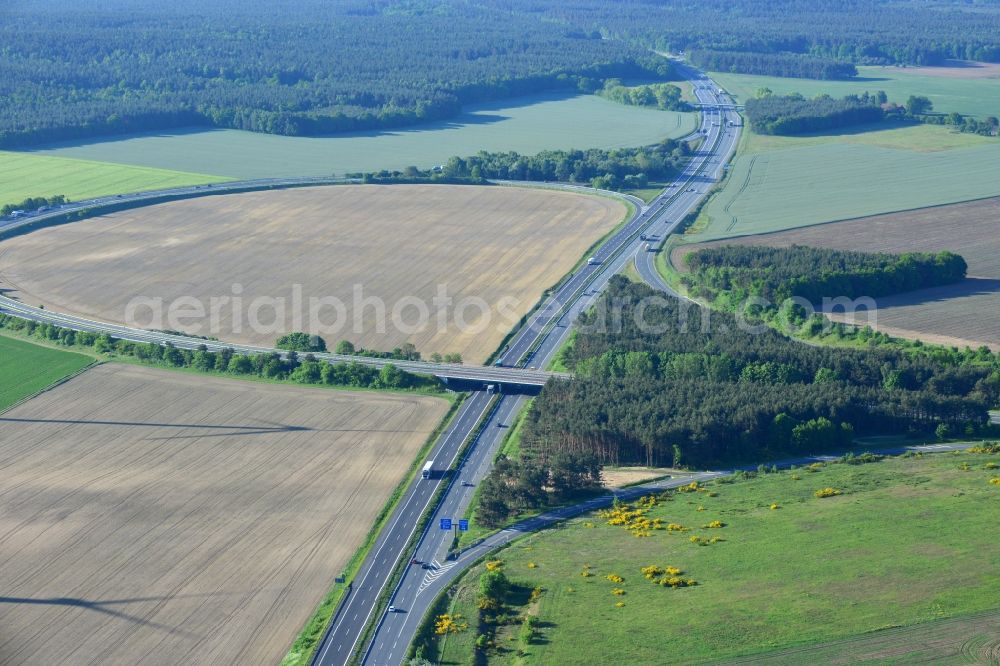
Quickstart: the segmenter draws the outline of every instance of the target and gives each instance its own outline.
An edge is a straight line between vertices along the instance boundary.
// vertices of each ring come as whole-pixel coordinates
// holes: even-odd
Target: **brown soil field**
[[[893,67],[885,67],[886,70],[894,74],[910,74],[962,79],[1000,78],[1000,64],[975,61],[957,60],[948,60],[944,66]]]
[[[467,362],[483,362],[523,314],[580,259],[584,251],[625,217],[624,204],[610,199],[542,189],[478,186],[360,185],[293,189],[201,198],[146,207],[41,230],[7,240],[0,245],[0,287],[26,303],[113,323],[126,323],[126,306],[135,297],[162,299],[164,315],[156,322],[148,308],[139,309],[131,321],[145,328],[170,329],[241,343],[272,346],[279,335],[301,329],[323,336],[331,347],[341,338],[371,349],[390,349],[411,341],[424,355],[459,352]],[[165,310],[170,303],[202,309],[202,314],[170,321]],[[319,316],[310,317],[310,298],[337,300],[317,301]],[[367,298],[384,302],[384,318]],[[300,321],[295,317],[295,299],[301,298]],[[219,299],[213,317],[212,297]]]
[[[862,218],[774,233],[748,236],[710,243],[683,245],[673,249],[670,259],[674,266],[683,269],[683,255],[704,247],[732,244],[786,247],[793,244],[870,252],[953,251],[966,258],[970,278],[963,283],[879,299],[875,327],[893,336],[960,347],[985,345],[1000,351],[1000,197],[984,200]],[[849,321],[841,314],[830,317],[838,321]]]
[[[383,504],[448,406],[437,398],[277,386],[107,363],[0,415],[0,465],[4,480],[0,491],[0,659],[5,664],[277,664],[368,531]]]
[[[633,484],[670,475],[682,475],[688,472],[669,468],[639,467],[622,467],[620,468],[604,468],[601,473],[603,485],[607,488],[619,488],[629,484]]]

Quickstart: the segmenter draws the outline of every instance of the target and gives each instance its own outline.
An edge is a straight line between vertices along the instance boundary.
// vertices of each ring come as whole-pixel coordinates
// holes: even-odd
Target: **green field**
[[[473,107],[455,119],[407,128],[315,138],[277,136],[232,130],[167,131],[100,142],[62,146],[38,151],[43,154],[187,171],[211,172],[237,178],[316,175],[401,168],[411,165],[425,168],[442,163],[454,155],[468,156],[480,151],[517,151],[528,155],[547,149],[634,147],[654,143],[668,137],[680,137],[695,130],[697,115],[621,105],[594,95],[569,96],[549,93]]]
[[[712,78],[743,102],[753,96],[759,88],[766,87],[778,94],[797,92],[807,97],[812,97],[824,93],[837,97],[881,90],[886,92],[890,101],[904,103],[910,95],[923,95],[931,99],[935,111],[947,113],[955,112],[979,117],[1000,116],[1000,78],[954,78],[905,73],[893,68],[875,67],[859,67],[859,76],[856,80],[831,81],[723,73],[712,73]]]
[[[85,355],[48,348],[20,340],[0,335],[0,411],[4,410],[25,397],[30,396],[88,365],[92,363],[93,359]]]
[[[830,221],[1000,195],[1000,182],[993,172],[1000,158],[1000,139],[955,133],[942,126],[914,125],[897,127],[880,125],[815,136],[789,137],[761,136],[747,133],[724,187],[707,203],[694,230],[703,232],[688,236],[690,240],[707,240],[800,227]]]
[[[69,159],[25,153],[0,151],[0,204],[17,203],[28,197],[49,197],[60,194],[64,195],[72,201],[108,195],[223,181],[227,178],[202,174],[116,164],[80,159]],[[191,162],[191,168],[197,168],[198,164]]]
[[[708,487],[702,492],[676,493],[645,516],[688,527],[689,531],[654,530],[642,539],[594,514],[575,519],[558,528],[526,537],[497,554],[509,579],[520,586],[508,601],[512,615],[535,614],[540,622],[538,639],[526,644],[516,623],[496,632],[502,652],[490,654],[489,663],[628,664],[673,663],[695,663],[835,640],[857,640],[863,647],[875,631],[1000,609],[1000,551],[992,525],[1000,524],[1000,487],[988,482],[1000,473],[985,466],[1000,463],[1000,455],[962,453],[893,458],[865,465],[827,464],[815,472],[799,469]],[[462,578],[450,610],[464,615],[471,628],[438,641],[442,664],[468,664],[478,622],[476,601],[480,564]],[[928,663],[944,663],[943,655],[966,650],[967,633],[955,624],[933,647],[912,642],[912,630],[891,645],[896,663],[908,663],[907,655],[935,651]],[[650,565],[679,567],[697,586],[672,590],[645,579],[639,569]],[[820,499],[814,492],[827,486],[842,491],[842,495]],[[523,597],[537,585],[544,590],[535,605]],[[691,536],[722,538],[708,546],[690,542]],[[726,524],[720,529],[701,528],[715,519]],[[820,663],[800,651],[798,663]],[[999,639],[995,623],[986,646]],[[608,574],[621,575],[623,583],[607,581]],[[588,564],[592,577],[580,576]],[[588,650],[579,649],[584,636]]]

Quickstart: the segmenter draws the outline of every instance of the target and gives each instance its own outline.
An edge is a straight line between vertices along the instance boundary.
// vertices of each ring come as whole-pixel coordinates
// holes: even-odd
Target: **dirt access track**
[[[108,363],[95,368],[0,415],[0,466],[3,470],[0,509],[0,664],[277,664],[354,551],[361,545],[381,507],[447,409],[446,401],[431,397],[281,386]]]
[[[766,234],[753,235],[712,242],[679,245],[671,251],[670,262],[680,270],[684,270],[684,255],[702,248],[732,244],[787,247],[793,244],[854,251],[899,253],[912,251],[931,252],[946,250],[962,255],[968,263],[968,279],[958,284],[920,290],[878,299],[877,319],[869,320],[863,310],[854,319],[843,313],[830,314],[832,320],[863,325],[869,322],[875,328],[893,336],[949,346],[970,347],[986,346],[1000,352],[1000,197],[982,200],[862,218]]]
[[[279,335],[300,329],[324,336],[330,346],[343,339],[368,348],[388,350],[410,341],[426,357],[433,353],[460,353],[466,362],[483,362],[538,299],[579,261],[587,248],[622,221],[626,206],[612,199],[550,190],[494,186],[408,185],[372,186],[361,185],[305,188],[199,198],[136,209],[37,231],[0,243],[0,287],[28,304],[43,304],[49,309],[114,323],[128,323],[145,328],[170,329],[242,343],[272,347]],[[135,297],[163,300],[158,321],[147,306],[133,309],[134,317],[126,317],[127,304]],[[168,318],[171,303],[175,314],[194,306],[195,316]],[[311,298],[316,305],[316,316],[311,316]]]

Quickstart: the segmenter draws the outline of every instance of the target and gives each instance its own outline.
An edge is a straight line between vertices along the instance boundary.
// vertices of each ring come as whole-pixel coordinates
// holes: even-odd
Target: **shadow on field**
[[[122,619],[135,624],[160,630],[175,635],[182,635],[188,637],[197,637],[193,634],[116,610],[107,607],[111,606],[150,602],[162,602],[177,599],[197,597],[211,597],[215,594],[204,594],[177,595],[154,597],[144,597],[90,601],[90,600],[68,597],[37,598],[0,596],[0,604],[60,606],[84,609]]]
[[[978,296],[985,296],[1000,293],[1000,279],[971,277],[954,284],[928,288],[912,291],[878,299],[879,307],[895,307],[911,305],[923,305],[943,302],[958,298]]]

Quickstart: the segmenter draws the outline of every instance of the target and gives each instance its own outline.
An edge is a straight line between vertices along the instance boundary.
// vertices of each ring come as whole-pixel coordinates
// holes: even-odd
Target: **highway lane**
[[[577,316],[594,302],[609,280],[640,252],[645,242],[640,237],[653,227],[674,225],[706,195],[714,181],[721,176],[724,161],[733,151],[738,141],[738,129],[714,125],[714,114],[705,114],[701,128],[705,140],[674,184],[649,204],[639,208],[637,215],[606,241],[595,253],[596,264],[585,264],[554,290],[514,336],[499,360],[505,365],[543,367],[550,363],[566,339]],[[610,503],[610,497],[596,499],[579,507],[568,507],[496,534],[454,560],[445,559],[454,535],[438,528],[440,518],[460,518],[471,500],[475,485],[487,474],[506,429],[496,427],[497,423],[510,424],[526,399],[519,396],[508,396],[503,399],[476,443],[420,539],[411,557],[430,562],[434,569],[424,569],[418,565],[409,565],[388,602],[402,612],[384,614],[378,619],[373,637],[362,654],[361,664],[400,664],[420,623],[437,594],[477,558],[529,529],[535,529],[577,513]],[[696,93],[703,102],[715,102],[718,89],[708,79],[696,83]],[[314,663],[326,665],[346,663],[320,656]],[[718,472],[692,476],[686,480],[710,478]],[[347,626],[342,624],[336,631],[347,632]],[[473,485],[463,486],[460,480],[467,480]],[[360,634],[364,626],[352,628]]]
[[[316,663],[346,663],[377,605],[377,601],[404,552],[404,548],[411,538],[440,485],[452,482],[439,474],[435,478],[424,480],[419,477],[409,485],[384,529],[380,533],[352,583],[346,598],[340,605],[337,614],[316,655]],[[437,470],[449,469],[469,434],[491,406],[494,397],[483,390],[472,394],[461,407],[429,456]]]

